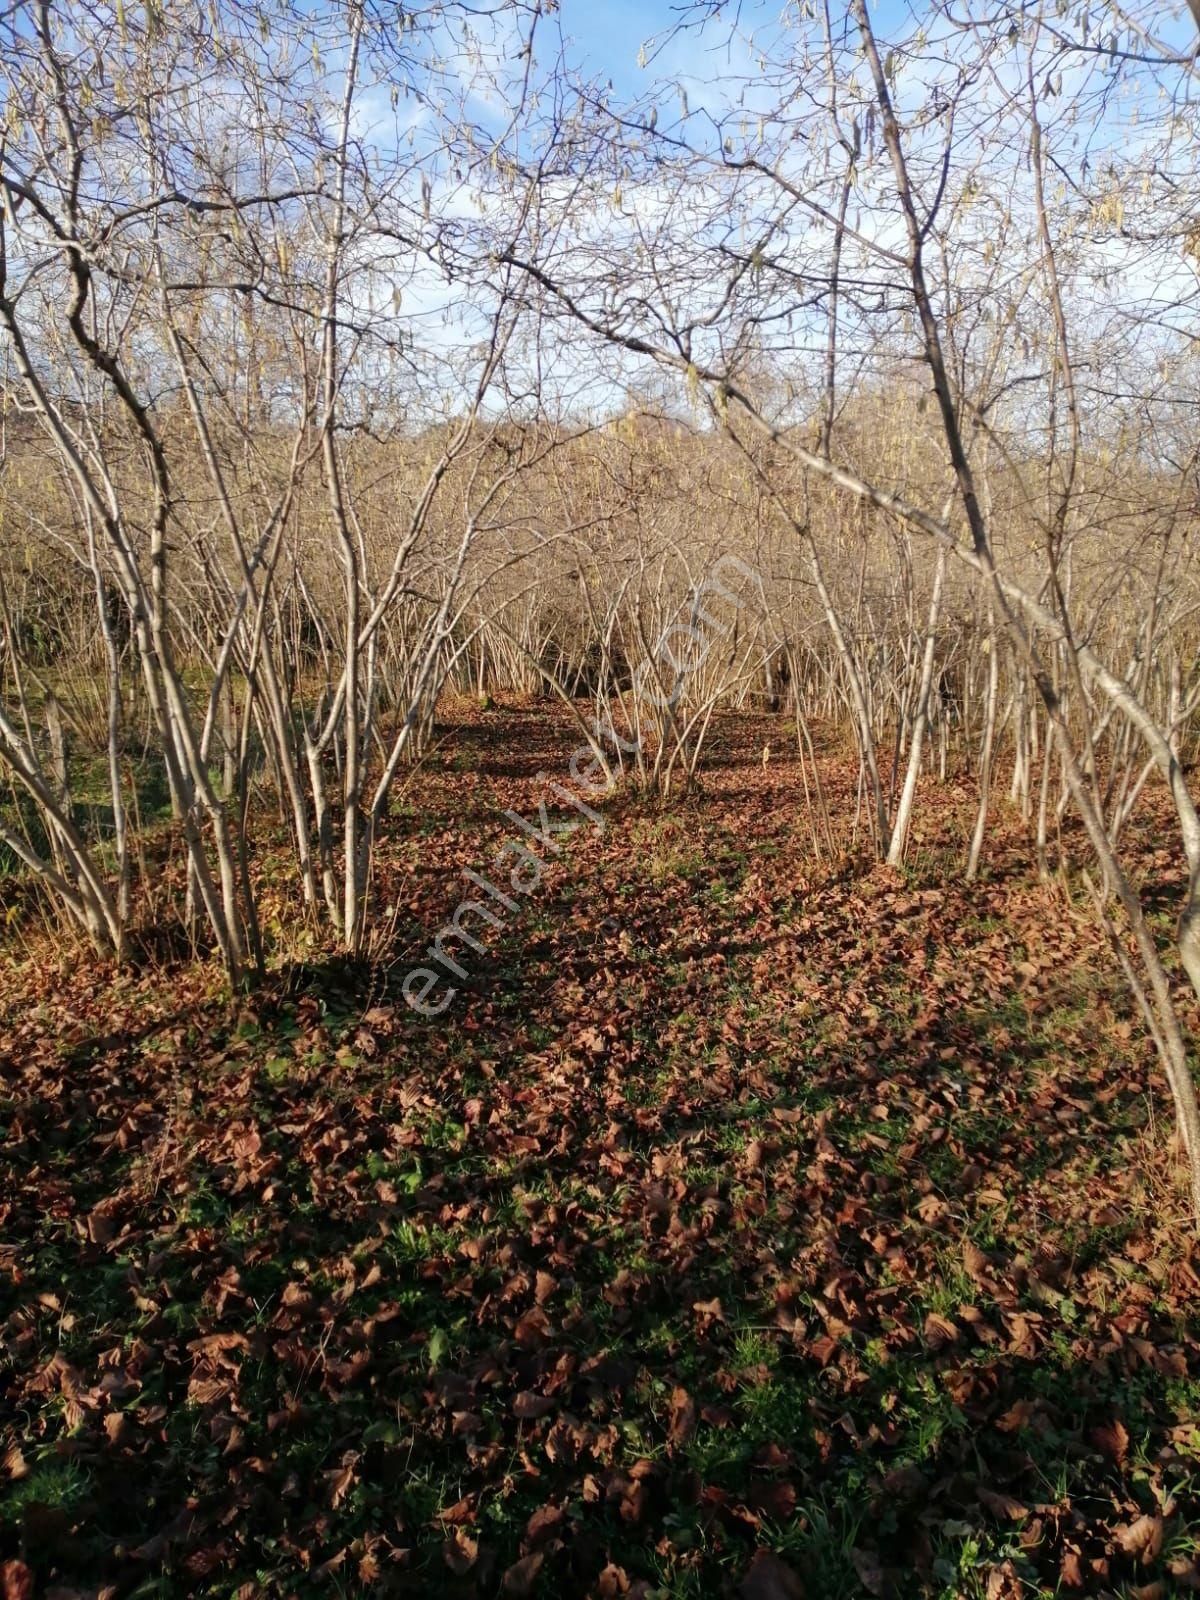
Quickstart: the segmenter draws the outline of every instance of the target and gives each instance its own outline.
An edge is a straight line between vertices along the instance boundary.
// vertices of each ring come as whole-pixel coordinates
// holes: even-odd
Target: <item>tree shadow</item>
[[[1200,1345],[1190,1318],[1200,1254],[1172,1215],[1168,1166],[1145,1136],[1154,1091],[1147,1053],[1114,1029],[1119,1001],[1077,925],[1032,926],[1022,873],[998,850],[988,884],[915,883],[851,859],[821,874],[736,784],[684,818],[697,876],[652,875],[616,832],[571,856],[499,931],[485,927],[451,1009],[425,1020],[403,1001],[409,951],[426,949],[464,892],[457,835],[412,869],[419,888],[372,960],[322,953],[284,965],[234,1010],[193,994],[181,965],[138,975],[129,991],[46,986],[22,1034],[3,1047],[4,1413],[22,1460],[0,1508],[2,1538],[44,1586],[197,1593],[209,1588],[482,1595],[540,1582],[542,1594],[737,1593],[758,1550],[774,1550],[814,1596],[1118,1592],[1123,1584],[1193,1584]],[[710,826],[783,851],[730,888],[704,848]]]

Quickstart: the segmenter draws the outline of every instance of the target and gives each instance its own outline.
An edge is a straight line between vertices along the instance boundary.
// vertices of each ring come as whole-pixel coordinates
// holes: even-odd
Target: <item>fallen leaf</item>
[[[932,1312],[927,1315],[924,1325],[924,1336],[931,1349],[937,1350],[957,1341],[961,1336],[961,1331],[955,1322],[939,1313]]]
[[[988,1258],[973,1241],[968,1238],[963,1240],[963,1264],[968,1275],[978,1284],[990,1275],[990,1264]]]
[[[32,1600],[34,1593],[34,1576],[30,1568],[21,1560],[6,1560],[0,1567],[0,1600]]]
[[[476,1521],[475,1496],[467,1495],[440,1512],[433,1522],[453,1526],[460,1526]]]
[[[671,1394],[668,1434],[671,1444],[676,1447],[683,1445],[690,1437],[696,1425],[696,1406],[688,1392],[681,1387],[676,1387]]]
[[[1128,1451],[1129,1439],[1127,1431],[1121,1421],[1117,1418],[1112,1424],[1099,1426],[1092,1429],[1089,1434],[1090,1441],[1119,1468],[1123,1468]]]
[[[907,1464],[893,1469],[886,1474],[883,1480],[884,1491],[889,1495],[905,1502],[922,1498],[928,1492],[928,1484],[924,1473],[914,1464]]]
[[[1086,1583],[1079,1551],[1069,1546],[1063,1553],[1060,1563],[1060,1582],[1069,1588],[1083,1588]]]
[[[558,1282],[550,1273],[538,1269],[535,1276],[535,1300],[539,1306],[544,1304],[554,1294],[558,1287]]]
[[[760,1549],[755,1553],[748,1570],[739,1587],[740,1600],[803,1600],[803,1585],[795,1571],[771,1551]]]
[[[698,1301],[694,1303],[692,1309],[703,1318],[718,1321],[726,1321],[721,1301],[718,1297],[706,1302]]]
[[[533,1420],[543,1417],[556,1408],[556,1401],[551,1397],[540,1395],[532,1391],[522,1391],[515,1396],[512,1403],[513,1414],[520,1420]]]
[[[461,1528],[455,1528],[443,1544],[443,1558],[447,1567],[457,1576],[463,1576],[474,1566],[478,1556],[478,1542]]]
[[[504,1572],[502,1580],[502,1592],[520,1600],[532,1593],[539,1572],[544,1561],[544,1554],[538,1550],[524,1557],[512,1565]]]
[[[1144,1514],[1132,1522],[1115,1530],[1116,1542],[1125,1554],[1138,1559],[1144,1564],[1148,1564],[1158,1556],[1162,1548],[1164,1525],[1162,1516]]]
[[[562,1507],[551,1504],[547,1504],[534,1511],[526,1524],[525,1535],[528,1542],[535,1547],[552,1537],[563,1520],[564,1512]]]
[[[986,1600],[1023,1600],[1025,1589],[1011,1560],[992,1567],[989,1571],[985,1590]]]
[[[1000,1430],[1006,1432],[1015,1432],[1027,1426],[1037,1409],[1036,1401],[1022,1399],[1017,1401],[995,1421],[995,1426]]]
[[[750,1486],[746,1492],[746,1501],[755,1511],[763,1513],[778,1522],[786,1521],[794,1513],[797,1497],[794,1486],[786,1482],[761,1482]]]
[[[1029,1509],[1020,1501],[1007,1493],[980,1486],[977,1490],[978,1499],[991,1514],[1000,1520],[1024,1521],[1029,1515]]]
[[[881,1596],[885,1593],[887,1586],[885,1574],[877,1553],[855,1547],[851,1549],[851,1560],[860,1581],[864,1587],[871,1595]]]
[[[328,1486],[328,1498],[330,1506],[335,1509],[340,1506],[349,1490],[357,1478],[356,1463],[352,1460],[339,1469],[335,1469],[325,1475]]]

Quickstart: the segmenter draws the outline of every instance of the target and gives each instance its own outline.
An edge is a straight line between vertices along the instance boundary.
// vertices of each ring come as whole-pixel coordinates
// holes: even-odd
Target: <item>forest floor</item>
[[[721,722],[701,794],[667,809],[618,795],[560,844],[537,888],[460,959],[468,974],[443,1015],[425,1021],[399,999],[399,983],[479,873],[516,832],[506,807],[531,817],[578,740],[555,711],[449,711],[443,741],[406,790],[384,850],[392,943],[368,969],[308,954],[232,1005],[212,965],[160,957],[132,974],[14,942],[0,971],[0,1595],[89,1595],[740,1596],[747,1600],[873,1596],[1169,1595],[1200,1589],[1200,1263],[1170,1151],[1170,1103],[1091,913],[1031,872],[1024,826],[999,803],[980,882],[962,883],[971,785],[923,788],[909,870],[814,858],[800,771],[765,718]],[[1147,825],[1142,861],[1157,916],[1169,917],[1179,880]],[[853,810],[855,767],[831,749],[822,759],[833,811]]]

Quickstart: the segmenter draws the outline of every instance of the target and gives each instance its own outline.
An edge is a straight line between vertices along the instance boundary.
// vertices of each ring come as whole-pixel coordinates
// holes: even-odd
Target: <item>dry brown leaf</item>
[[[1083,1588],[1086,1583],[1079,1551],[1069,1546],[1063,1553],[1060,1564],[1060,1582],[1064,1585],[1071,1588]]]
[[[563,1507],[547,1504],[534,1511],[526,1525],[525,1536],[530,1545],[535,1547],[549,1540],[557,1531],[564,1517]]]
[[[989,1572],[985,1592],[987,1600],[1023,1600],[1025,1589],[1011,1561],[1006,1561],[991,1568]]]
[[[707,1302],[699,1301],[694,1303],[692,1309],[702,1318],[725,1322],[725,1316],[720,1298],[715,1298]]]
[[[915,1464],[907,1464],[893,1469],[886,1474],[883,1480],[884,1491],[890,1496],[903,1501],[910,1501],[922,1498],[928,1490],[928,1484],[924,1474]]]
[[[696,1425],[696,1405],[686,1389],[677,1386],[671,1394],[668,1434],[671,1444],[678,1447],[684,1444],[691,1435]]]
[[[539,1269],[535,1277],[535,1299],[538,1305],[543,1305],[555,1292],[558,1286],[558,1281],[549,1273]]]
[[[810,1342],[807,1347],[809,1353],[818,1363],[821,1367],[825,1367],[832,1361],[839,1351],[839,1342],[828,1335],[824,1335]]]
[[[772,1552],[760,1548],[754,1555],[749,1570],[739,1586],[740,1600],[803,1600],[804,1590],[800,1579],[793,1569]]]
[[[475,1496],[468,1495],[438,1513],[435,1523],[453,1526],[460,1526],[476,1521]]]
[[[505,1571],[502,1581],[502,1592],[519,1600],[532,1594],[537,1577],[544,1560],[544,1555],[541,1551],[531,1553],[515,1563]]]
[[[954,1321],[936,1312],[932,1312],[927,1315],[924,1325],[924,1336],[931,1349],[936,1351],[958,1340],[961,1336],[961,1331]]]
[[[1119,1468],[1124,1467],[1129,1445],[1129,1437],[1127,1431],[1121,1421],[1117,1418],[1112,1424],[1099,1426],[1092,1429],[1089,1434],[1090,1441]]]
[[[532,1391],[522,1391],[515,1396],[512,1403],[513,1414],[520,1420],[532,1420],[540,1418],[555,1409],[556,1401],[551,1397],[540,1395]]]
[[[792,1516],[795,1510],[797,1497],[795,1487],[787,1482],[770,1481],[752,1484],[746,1492],[746,1502],[757,1512],[763,1513],[777,1522],[782,1523]]]
[[[1004,1432],[1017,1432],[1027,1425],[1037,1410],[1037,1402],[1029,1400],[1018,1400],[995,1421],[996,1428]]]
[[[887,1579],[877,1553],[854,1547],[850,1553],[853,1566],[862,1585],[869,1594],[876,1596],[884,1595],[887,1588]]]
[[[990,1275],[990,1264],[987,1256],[969,1239],[963,1239],[963,1261],[966,1272],[977,1283],[982,1281]]]
[[[1140,1560],[1144,1564],[1148,1564],[1158,1556],[1162,1548],[1164,1525],[1162,1516],[1146,1514],[1115,1530],[1116,1543],[1125,1554]]]
[[[455,1528],[445,1541],[442,1548],[443,1558],[446,1565],[455,1576],[463,1576],[474,1566],[478,1556],[478,1542],[461,1528]]]
[[[333,1470],[325,1475],[328,1486],[328,1497],[330,1506],[335,1509],[339,1507],[357,1478],[356,1461],[350,1461],[338,1469]]]
[[[1019,1500],[1005,1492],[992,1490],[981,1485],[977,1490],[977,1496],[981,1504],[999,1520],[1024,1521],[1029,1515],[1029,1509]]]
[[[0,1600],[32,1600],[34,1593],[34,1577],[30,1568],[21,1560],[9,1560],[0,1565]]]

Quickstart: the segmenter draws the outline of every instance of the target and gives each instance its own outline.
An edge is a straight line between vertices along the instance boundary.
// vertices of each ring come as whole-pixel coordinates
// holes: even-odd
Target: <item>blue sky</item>
[[[727,6],[728,17],[719,22],[708,21],[701,36],[696,24],[670,42],[662,55],[650,61],[644,71],[637,62],[642,44],[669,31],[690,8],[673,0],[561,0],[560,12],[552,18],[570,44],[569,57],[598,76],[610,77],[620,97],[642,94],[656,78],[678,76],[681,72],[690,77],[709,79],[720,75],[723,62],[721,43],[729,33],[736,12],[742,34],[776,24],[782,5],[753,0],[739,6]]]
[[[615,89],[636,92],[646,86],[646,76],[674,76],[679,69],[710,77],[720,72],[722,57],[720,43],[735,25],[743,36],[774,30],[787,0],[743,0],[723,5],[720,20],[706,22],[702,46],[695,23],[687,35],[676,40],[663,60],[651,62],[645,74],[639,69],[637,61],[640,44],[677,24],[684,13],[701,10],[676,0],[560,0],[560,10],[555,18],[565,36],[576,44],[572,54],[580,63],[613,78]],[[898,0],[883,0],[871,7],[875,22],[882,32],[898,20],[921,10]],[[836,24],[848,9],[840,0],[831,7]]]
[[[563,34],[574,43],[573,53],[580,62],[595,71],[612,76],[615,88],[636,91],[643,86],[644,75],[637,65],[639,49],[645,41],[671,27],[678,19],[681,8],[671,0],[581,0],[562,0],[559,18]],[[766,8],[760,6],[755,9],[768,13]]]
[[[785,0],[729,0],[721,7],[721,22],[708,21],[705,30],[706,48],[700,44],[695,27],[687,37],[675,42],[664,61],[652,62],[646,74],[639,70],[637,61],[640,44],[676,24],[684,13],[701,10],[682,0],[560,0],[559,11],[548,18],[574,45],[571,54],[575,61],[611,78],[618,93],[639,93],[656,76],[675,76],[680,69],[709,77],[720,70],[720,58],[713,46],[735,23],[743,35],[772,30],[784,8],[795,11]],[[1182,0],[1170,0],[1164,5],[1135,4],[1129,8],[1144,24],[1149,23],[1159,40],[1185,53],[1194,43],[1195,27]],[[873,23],[882,37],[895,28],[915,27],[927,10],[920,0],[876,0],[871,9]],[[1110,26],[1107,8],[1102,0],[1091,7],[1095,27]],[[848,10],[843,0],[836,0],[830,7],[837,28]],[[965,3],[956,9],[963,15],[985,16],[988,8]]]

